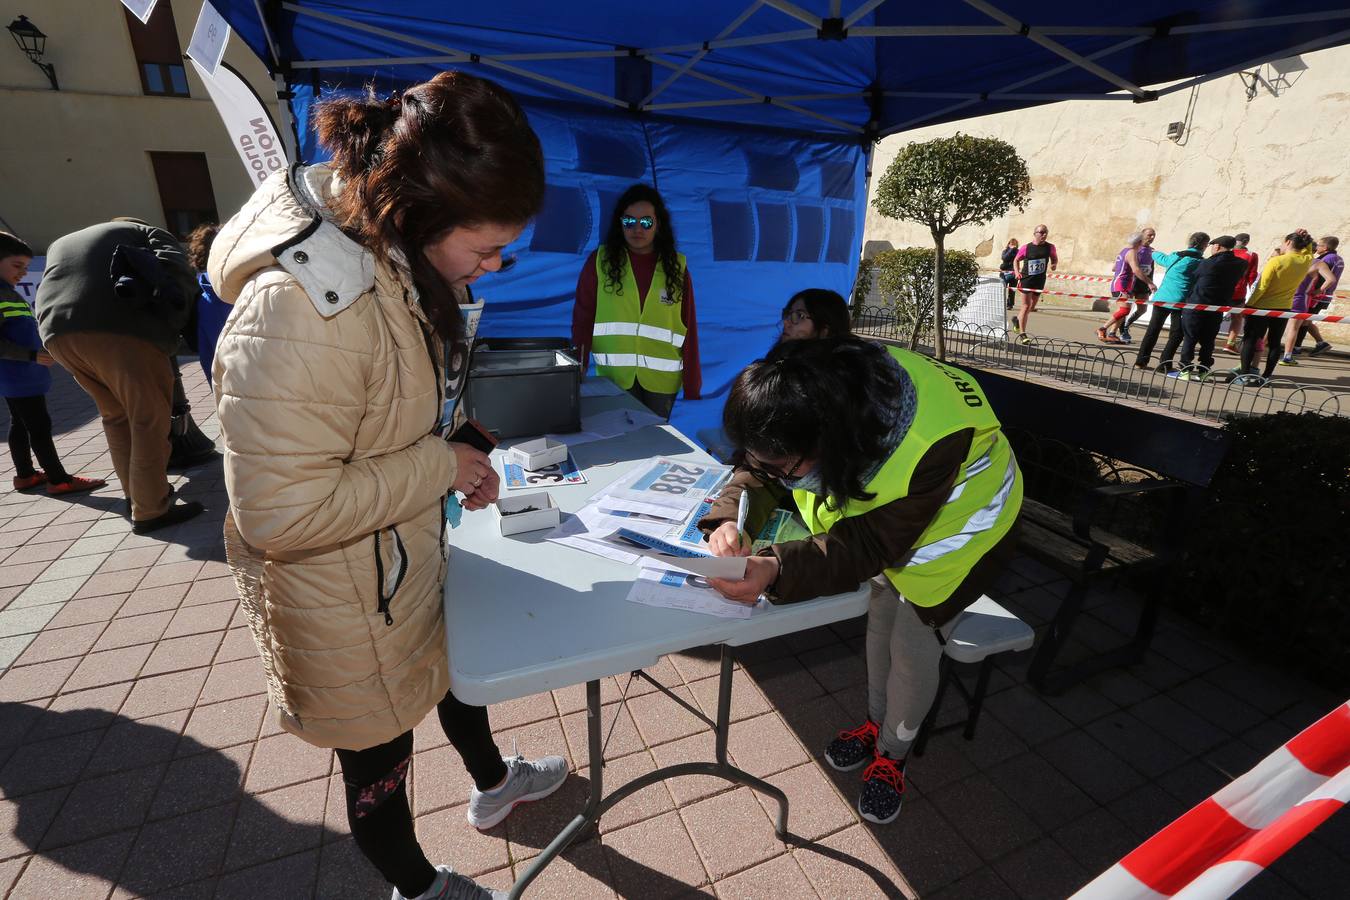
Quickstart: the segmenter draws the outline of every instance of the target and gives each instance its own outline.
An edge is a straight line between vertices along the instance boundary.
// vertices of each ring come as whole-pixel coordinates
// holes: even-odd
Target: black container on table
[[[580,385],[583,374],[580,364],[571,352],[571,342],[562,338],[487,338],[476,342],[463,402],[465,413],[502,439],[551,433],[572,433],[580,430]]]

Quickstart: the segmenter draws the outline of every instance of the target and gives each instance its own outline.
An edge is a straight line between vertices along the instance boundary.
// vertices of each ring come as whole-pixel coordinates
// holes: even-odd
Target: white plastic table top
[[[628,603],[626,598],[638,568],[543,540],[547,530],[502,537],[490,510],[466,513],[460,526],[447,532],[451,555],[444,597],[451,688],[459,700],[476,705],[487,705],[648,667],[665,654],[711,644],[740,645],[858,616],[866,611],[869,589],[866,583],[851,593],[772,608],[749,619],[731,619]],[[555,487],[549,491],[565,514],[577,511],[597,490],[643,462],[659,455],[708,463],[712,459],[668,425],[649,426],[618,437],[573,448],[573,458],[589,480],[587,484]],[[626,396],[582,399],[583,414],[637,404]],[[506,443],[493,454],[499,469]]]

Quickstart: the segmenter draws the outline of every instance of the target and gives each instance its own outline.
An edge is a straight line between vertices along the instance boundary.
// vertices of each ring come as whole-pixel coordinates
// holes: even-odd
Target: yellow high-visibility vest
[[[631,261],[626,260],[620,292],[606,284],[603,265],[605,251],[602,246],[596,255],[597,295],[595,324],[591,351],[598,373],[626,390],[636,382],[649,392],[671,394],[679,391],[682,380],[682,352],[686,331],[682,316],[683,298],[673,300],[660,263],[655,268],[649,289],[641,304]],[[686,270],[686,260],[683,254],[677,254],[681,282]]]

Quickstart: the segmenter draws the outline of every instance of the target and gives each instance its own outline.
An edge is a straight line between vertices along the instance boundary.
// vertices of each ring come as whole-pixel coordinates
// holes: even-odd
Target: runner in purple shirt
[[[1296,291],[1292,303],[1292,311],[1318,313],[1329,307],[1340,278],[1344,270],[1344,261],[1337,251],[1339,243],[1338,237],[1328,236],[1319,240],[1313,266]],[[1324,340],[1315,322],[1301,322],[1295,321],[1294,327],[1287,329],[1284,344],[1284,353],[1279,364],[1288,366],[1299,365],[1293,356],[1295,346],[1304,331],[1312,336],[1316,343],[1307,355],[1314,356],[1329,350],[1331,343]]]

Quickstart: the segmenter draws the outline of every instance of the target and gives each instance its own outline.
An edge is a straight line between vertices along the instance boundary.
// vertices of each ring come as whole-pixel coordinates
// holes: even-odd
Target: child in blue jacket
[[[15,465],[14,488],[21,491],[47,484],[47,494],[58,495],[92,490],[105,485],[104,480],[74,477],[65,470],[56,452],[52,436],[52,426],[44,398],[53,383],[48,369],[55,360],[44,351],[32,310],[14,287],[25,275],[33,254],[28,244],[6,232],[0,232],[0,333],[0,394],[4,394],[11,416],[8,444]],[[44,470],[36,470],[33,463],[34,454]]]

